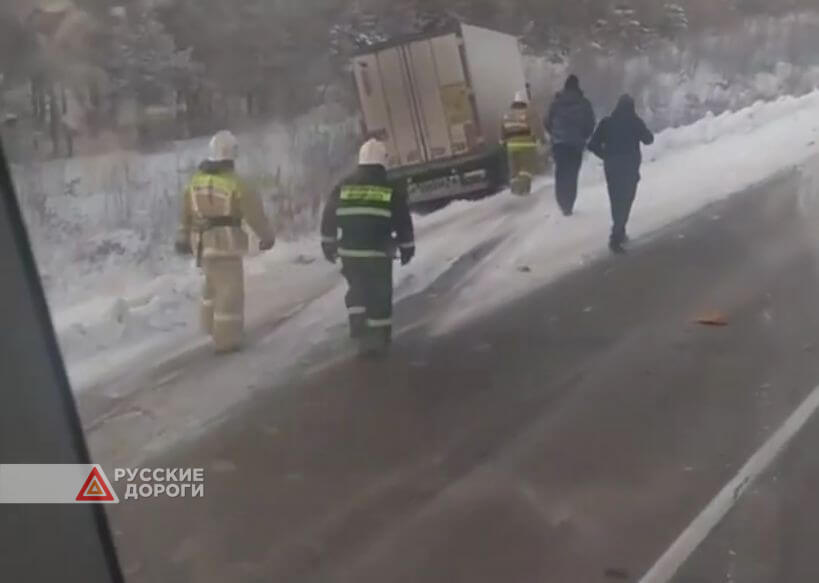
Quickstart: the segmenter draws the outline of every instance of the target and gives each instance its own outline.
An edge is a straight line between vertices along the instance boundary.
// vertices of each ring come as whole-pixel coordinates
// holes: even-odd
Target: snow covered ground
[[[476,255],[465,277],[458,281],[457,297],[444,317],[436,319],[435,331],[442,333],[583,265],[605,251],[609,225],[608,204],[600,162],[589,158],[584,168],[577,215],[567,220],[556,211],[549,179],[543,179],[534,195],[522,199],[506,193],[478,202],[457,202],[432,215],[416,218],[418,257],[409,267],[396,270],[397,299],[423,291],[464,256],[491,242],[491,251]],[[797,165],[819,152],[816,142],[819,131],[819,91],[800,98],[787,97],[717,117],[709,116],[690,126],[661,132],[654,146],[646,149],[643,179],[630,228],[632,239],[645,235],[708,204],[761,181],[785,168]],[[54,319],[75,389],[82,390],[135,367],[148,366],[179,352],[207,349],[197,330],[199,274],[191,264],[169,259],[167,274],[149,279],[134,276],[131,280],[99,289],[99,278],[90,279],[80,302],[55,309]],[[296,360],[345,321],[342,299],[344,287],[336,266],[328,265],[321,256],[317,237],[311,236],[295,242],[282,244],[269,253],[247,260],[248,326],[256,327],[288,319],[262,342],[276,348],[281,359]]]

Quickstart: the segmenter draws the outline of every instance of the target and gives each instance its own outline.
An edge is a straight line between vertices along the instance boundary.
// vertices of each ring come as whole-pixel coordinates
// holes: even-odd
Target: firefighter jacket
[[[527,107],[517,107],[513,106],[504,116],[501,131],[502,139],[505,143],[520,142],[535,142],[541,139],[541,134],[533,115]]]
[[[355,258],[393,258],[396,247],[414,248],[414,238],[413,225],[405,189],[389,184],[386,171],[382,166],[362,165],[356,171],[333,190],[323,212],[321,230],[323,243],[337,245],[338,254],[342,259]]]
[[[181,222],[178,234],[178,241],[189,241],[197,256],[197,264],[204,258],[221,257],[240,257],[247,253],[249,245],[247,233],[241,228],[244,220],[262,241],[273,241],[274,234],[265,214],[262,202],[256,193],[246,187],[238,177],[231,161],[216,162],[206,161],[200,167],[198,172],[194,175],[184,193]]]

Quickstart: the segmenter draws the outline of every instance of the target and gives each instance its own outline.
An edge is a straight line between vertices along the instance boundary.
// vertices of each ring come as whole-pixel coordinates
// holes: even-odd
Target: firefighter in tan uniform
[[[531,191],[532,181],[538,166],[539,130],[529,109],[528,99],[525,92],[521,91],[516,94],[510,110],[505,114],[502,124],[502,139],[506,147],[511,191],[518,195],[528,195]]]
[[[197,266],[202,267],[205,277],[201,308],[201,325],[212,338],[216,352],[230,352],[239,349],[242,340],[244,323],[244,287],[243,256],[248,252],[249,244],[248,236],[241,226],[244,220],[260,240],[260,249],[264,251],[271,249],[275,242],[274,233],[265,215],[263,205],[257,194],[245,187],[237,175],[234,166],[238,151],[238,142],[231,132],[221,131],[211,139],[209,160],[204,161],[184,192],[181,221],[176,244],[177,251],[182,254],[195,253]]]

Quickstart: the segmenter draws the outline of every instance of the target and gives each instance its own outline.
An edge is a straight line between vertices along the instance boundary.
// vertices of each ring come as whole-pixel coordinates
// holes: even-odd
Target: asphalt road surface
[[[818,212],[800,196],[796,177],[787,175],[704,211],[647,239],[635,242],[629,256],[606,258],[484,318],[442,337],[430,338],[422,325],[397,338],[391,358],[375,364],[346,359],[287,385],[261,393],[195,442],[175,449],[147,466],[206,468],[205,498],[132,501],[109,509],[129,582],[189,582],[477,583],[637,581],[819,382]],[[813,419],[681,568],[674,582],[802,583],[818,581],[819,489],[819,421]],[[447,308],[444,287],[398,307],[399,326]],[[715,310],[726,326],[702,326],[696,318]]]

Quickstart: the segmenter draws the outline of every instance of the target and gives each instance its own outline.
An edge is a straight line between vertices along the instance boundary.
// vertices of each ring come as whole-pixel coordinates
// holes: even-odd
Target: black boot
[[[349,327],[350,337],[353,339],[358,339],[362,337],[366,329],[366,319],[364,315],[354,315],[349,315]]]
[[[391,334],[389,329],[371,329],[359,339],[359,357],[369,359],[377,359],[385,357],[388,353],[391,342]]]
[[[609,248],[612,253],[620,255],[625,254],[627,252],[622,243],[614,240],[610,240],[609,244]]]

